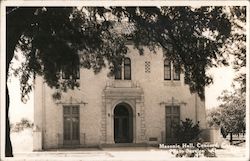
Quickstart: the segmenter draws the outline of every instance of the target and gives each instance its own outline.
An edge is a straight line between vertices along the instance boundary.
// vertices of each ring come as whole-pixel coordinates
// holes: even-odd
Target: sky
[[[234,71],[231,66],[226,67],[212,68],[208,71],[207,72],[212,75],[214,79],[214,83],[207,87],[206,86],[205,93],[205,104],[207,109],[211,108],[216,107],[218,106],[220,102],[216,99],[220,95],[222,91],[227,89],[228,90],[232,89],[231,85],[234,77]],[[10,112],[9,110],[10,122],[12,123],[20,121],[23,118],[27,118],[32,121],[34,120],[33,117],[33,108],[34,104],[33,93],[30,93],[30,98],[27,102],[26,104],[25,104],[21,102],[19,81],[17,77],[11,76],[8,82],[9,89],[10,93]]]

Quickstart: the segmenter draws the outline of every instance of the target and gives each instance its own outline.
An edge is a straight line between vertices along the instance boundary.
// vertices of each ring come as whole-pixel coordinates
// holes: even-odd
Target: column
[[[36,151],[42,150],[42,127],[43,117],[42,119],[43,113],[43,94],[44,90],[43,85],[44,87],[43,80],[41,77],[36,77],[35,81],[34,82],[35,85],[34,90],[34,121],[33,138],[33,150]]]
[[[107,100],[106,101],[106,115],[105,115],[107,119],[106,120],[106,143],[109,144],[113,144],[114,142],[114,136],[113,129],[114,129],[113,125],[113,121],[114,117],[111,104],[111,100],[109,99]]]

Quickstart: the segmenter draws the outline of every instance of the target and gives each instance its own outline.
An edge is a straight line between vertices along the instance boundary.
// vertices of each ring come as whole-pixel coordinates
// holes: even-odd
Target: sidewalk
[[[105,160],[103,161],[110,160],[116,161],[123,160],[141,160],[139,161],[146,160],[166,160],[170,158],[176,158],[169,152],[165,150],[158,149],[157,147],[132,147],[134,148],[128,147],[114,147],[116,148],[111,147],[113,148],[108,148],[96,149],[92,148],[70,149],[65,149],[55,150],[36,152],[23,152],[15,153],[13,158],[11,159],[24,161],[35,160],[53,160],[57,161],[58,160],[77,160],[81,161],[92,160],[90,161]]]
[[[47,151],[35,152],[24,152],[14,153],[15,158],[8,158],[5,160],[31,161],[57,161],[61,160],[88,161],[109,161],[107,160],[116,161],[149,161],[153,160],[155,161],[176,160],[219,160],[217,161],[226,160],[247,160],[242,157],[244,152],[240,152],[238,148],[236,153],[231,153],[233,151],[217,150],[218,155],[219,154],[218,158],[177,158],[168,151],[169,150],[160,149],[157,147],[113,147],[111,148],[104,148],[100,149],[96,148],[89,148],[69,149],[51,150]],[[237,154],[233,156],[232,154]]]

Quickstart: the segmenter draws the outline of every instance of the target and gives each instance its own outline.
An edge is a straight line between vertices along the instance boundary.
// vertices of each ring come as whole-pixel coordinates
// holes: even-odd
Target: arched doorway
[[[121,103],[117,105],[114,110],[114,139],[115,143],[132,143],[133,141],[133,113],[132,109],[128,104],[124,103]]]

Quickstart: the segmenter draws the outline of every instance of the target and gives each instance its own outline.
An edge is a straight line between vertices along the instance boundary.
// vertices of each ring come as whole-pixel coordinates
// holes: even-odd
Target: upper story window
[[[170,61],[169,58],[166,58],[164,61],[164,80],[171,80],[173,76],[173,80],[180,80],[180,65],[178,64],[174,61]]]
[[[73,65],[73,63],[70,67],[70,65],[63,66],[62,77],[64,79],[71,79],[69,78],[74,79],[80,79],[80,70],[79,65]]]
[[[131,62],[130,58],[125,58],[124,61],[124,79],[127,80],[131,80]]]
[[[145,73],[150,73],[151,72],[150,67],[151,69],[150,61],[145,61]]]
[[[116,67],[115,72],[115,79],[119,79],[117,80],[122,79],[122,64],[120,64]]]
[[[80,68],[79,63],[78,61],[80,60],[76,59],[74,61],[73,59],[71,63],[67,63],[67,65],[63,65],[62,68],[62,78],[65,79],[80,79]]]
[[[124,79],[125,80],[131,80],[131,62],[130,58],[124,58],[123,63],[118,66],[115,72],[115,79],[120,80]]]
[[[171,62],[167,57],[164,61],[164,80],[171,80]]]
[[[175,62],[173,64],[173,79],[176,80],[180,80],[180,65]]]

